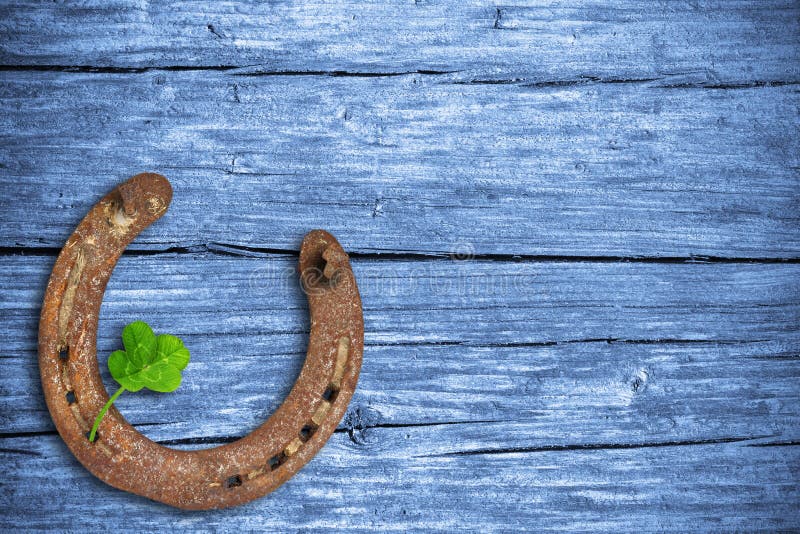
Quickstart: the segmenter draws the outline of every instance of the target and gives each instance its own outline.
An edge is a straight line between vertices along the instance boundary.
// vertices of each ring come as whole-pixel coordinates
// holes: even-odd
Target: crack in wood
[[[397,429],[426,427],[479,424],[510,423],[510,420],[490,420],[472,420],[413,423],[381,423],[363,427],[369,429],[376,428]],[[155,442],[162,445],[198,445],[220,443],[230,443],[242,438],[244,435],[228,435],[224,436],[203,436],[162,440]],[[0,433],[0,439],[10,439],[56,435],[56,430]],[[135,427],[174,424],[169,422],[163,423],[139,423],[132,425]],[[335,433],[347,433],[350,429],[344,426],[335,429]]]
[[[800,257],[707,256],[703,255],[673,256],[559,255],[505,254],[489,253],[485,254],[475,253],[469,261],[486,261],[528,263],[648,263],[659,264],[800,264]],[[123,256],[135,257],[165,254],[213,254],[238,257],[262,257],[270,255],[299,256],[299,250],[211,242],[186,245],[171,245],[161,248],[131,248],[124,251]],[[448,252],[411,252],[401,251],[359,252],[349,252],[351,259],[362,260],[406,261],[453,261]],[[55,247],[39,246],[0,246],[0,256],[28,255],[33,256],[57,256],[61,249]]]
[[[22,449],[14,448],[0,448],[0,454],[4,453],[9,454],[16,454],[32,456],[41,457],[44,456],[39,452]]]
[[[461,451],[430,455],[415,456],[425,458],[482,455],[493,455],[526,453],[559,452],[594,450],[615,450],[668,447],[712,445],[735,443],[776,437],[776,435],[760,435],[756,436],[722,438],[714,439],[632,443],[607,443],[585,444],[549,445],[534,447],[527,447],[480,449]]]
[[[449,340],[445,341],[425,340],[365,343],[365,346],[387,347],[392,346],[419,346],[423,347],[440,346],[458,346],[480,348],[515,348],[538,347],[550,347],[562,345],[602,343],[609,344],[654,345],[738,345],[769,342],[769,339],[743,340],[717,339],[692,339],[670,338],[636,339],[608,338],[587,338],[585,339],[572,339],[556,341],[510,342],[482,343],[467,341],[457,341]]]
[[[416,456],[423,458],[462,456],[514,454],[603,450],[621,450],[649,448],[717,445],[747,442],[778,437],[774,435],[741,436],[711,439],[632,443],[596,443],[553,445],[530,447],[498,448],[448,452],[440,454]],[[379,428],[400,429],[406,428],[477,424],[508,423],[508,420],[481,420],[477,421],[463,421],[416,423],[387,423],[364,426],[358,430]],[[224,444],[235,442],[243,437],[238,434],[233,436],[209,436],[160,440],[155,442],[165,446],[186,445],[201,445]],[[0,434],[0,439],[7,439],[56,435],[55,431],[6,433]],[[748,447],[787,447],[800,446],[800,440],[743,444]],[[0,448],[0,453],[6,453],[41,456],[40,452],[17,448]],[[350,428],[337,428],[335,433],[342,434],[351,432]]]
[[[412,75],[434,76],[456,74],[458,70],[445,70],[423,69],[396,71],[360,71],[338,70],[270,70],[257,65],[196,65],[132,66],[89,65],[14,65],[6,64],[0,66],[0,72],[54,72],[96,74],[138,74],[152,72],[222,71],[237,76],[318,76],[368,78],[385,77],[394,77]]]
[[[53,72],[95,74],[139,74],[151,72],[182,72],[215,71],[225,72],[234,76],[250,77],[269,76],[311,76],[334,77],[371,78],[397,77],[413,75],[430,76],[439,76],[459,74],[461,70],[442,70],[430,69],[370,71],[330,70],[269,70],[260,65],[178,65],[144,66],[80,65],[56,65],[50,64],[26,65],[0,64],[0,72]],[[800,80],[789,79],[785,80],[748,80],[720,83],[716,81],[671,82],[692,73],[678,73],[659,77],[604,78],[600,76],[584,75],[573,79],[535,80],[526,77],[514,78],[476,78],[449,82],[455,85],[519,85],[526,88],[539,89],[572,87],[590,84],[652,84],[652,88],[671,89],[736,90],[763,87],[780,87],[800,84]],[[206,28],[218,38],[224,38],[210,23]],[[502,17],[501,11],[498,7],[495,29],[509,29],[496,26]]]

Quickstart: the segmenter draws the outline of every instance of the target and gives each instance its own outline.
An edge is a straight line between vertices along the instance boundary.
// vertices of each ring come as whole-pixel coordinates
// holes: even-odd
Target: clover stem
[[[119,396],[119,395],[125,391],[125,387],[121,386],[111,397],[99,413],[94,422],[89,438],[89,442],[94,442],[97,430],[101,421],[106,413],[110,407],[115,401]]]

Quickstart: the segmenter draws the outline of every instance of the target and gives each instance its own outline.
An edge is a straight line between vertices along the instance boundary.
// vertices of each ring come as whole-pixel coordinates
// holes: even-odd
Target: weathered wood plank
[[[611,3],[592,0],[531,2],[444,1],[403,3],[334,1],[294,3],[210,2],[148,2],[98,0],[64,4],[29,1],[5,2],[0,10],[0,62],[9,65],[76,65],[117,67],[255,65],[267,71],[303,71],[398,72],[423,70],[462,71],[468,76],[483,79],[522,78],[551,81],[572,80],[587,76],[616,79],[654,78],[669,74],[698,74],[709,84],[746,83],[757,81],[798,81],[800,59],[798,39],[800,8],[793,0],[745,0],[697,2],[627,0]]]
[[[568,444],[685,441],[768,435],[794,440],[800,430],[800,405],[797,322],[800,317],[799,265],[574,263],[448,261],[411,262],[359,260],[353,265],[361,284],[365,312],[367,349],[359,386],[345,430],[386,425],[412,425],[466,421],[496,421],[523,424],[526,431],[512,436],[499,432],[446,446],[446,452],[485,448],[560,446]],[[172,395],[143,394],[119,399],[122,413],[155,440],[220,439],[244,434],[265,419],[288,393],[302,362],[308,326],[303,297],[291,272],[296,258],[281,256],[250,258],[191,254],[124,257],[109,285],[101,314],[98,346],[102,359],[118,346],[122,325],[139,318],[182,337],[195,355],[182,388]],[[0,334],[5,372],[0,377],[0,428],[11,433],[52,431],[39,388],[36,355],[36,328],[42,291],[53,258],[48,256],[4,256],[1,263],[5,327]],[[108,388],[115,388],[102,364]]]
[[[201,513],[179,511],[114,490],[93,477],[75,461],[57,436],[40,436],[4,440],[0,459],[7,468],[0,485],[0,528],[50,528],[67,524],[73,529],[93,529],[100,523],[107,529],[162,530],[168,529],[243,530],[352,529],[367,531],[423,529],[430,530],[477,529],[488,532],[513,530],[626,531],[771,530],[796,528],[799,491],[796,481],[800,464],[800,447],[764,447],[762,441],[626,449],[553,451],[473,455],[439,456],[430,453],[443,443],[465,441],[481,430],[470,425],[439,427],[376,430],[374,447],[365,448],[352,443],[344,434],[335,434],[323,450],[300,473],[268,497],[234,509]]]
[[[800,373],[797,362],[798,344],[755,343],[732,347],[711,343],[698,347],[604,345],[587,343],[555,348],[469,348],[457,349],[368,347],[370,358],[346,419],[341,426],[358,443],[370,443],[375,429],[386,425],[408,427],[486,422],[466,441],[442,443],[439,452],[451,453],[528,448],[589,447],[771,437],[782,442],[800,440],[800,396],[796,386]],[[304,356],[300,351],[289,356],[268,354],[268,363],[223,352],[223,343],[194,343],[196,359],[181,389],[173,395],[143,394],[121,396],[116,405],[126,418],[152,440],[193,449],[202,444],[218,444],[244,435],[267,419],[289,391]],[[0,383],[4,389],[2,431],[7,434],[54,431],[40,392],[37,368],[31,358],[11,358],[3,363],[10,369]],[[103,375],[110,392],[117,389],[103,365]],[[393,362],[405,357],[411,362],[401,365]]]
[[[800,335],[800,264],[764,261],[799,257],[800,247],[800,5],[791,0],[687,2],[596,1],[353,3],[140,2],[87,0],[76,4],[4,3],[0,10],[0,301],[4,328],[0,330],[0,528],[126,529],[287,530],[307,529],[396,530],[792,530],[800,526]],[[367,323],[367,349],[358,391],[341,427],[316,459],[273,496],[240,508],[204,514],[183,513],[110,489],[79,466],[53,430],[40,391],[35,351],[39,304],[55,251],[99,196],[135,171],[162,171],[177,186],[172,210],[130,248],[141,251],[180,247],[184,254],[126,255],[110,284],[100,323],[100,359],[117,346],[122,325],[138,317],[183,336],[195,355],[182,388],[172,395],[140,394],[120,398],[119,408],[144,434],[169,446],[196,448],[228,442],[259,424],[277,407],[300,369],[308,327],[306,309],[291,272],[298,244],[310,227],[330,228],[355,255]],[[487,255],[505,261],[387,260],[372,254],[387,253]],[[694,255],[720,256],[723,262],[687,263],[679,259]],[[616,257],[668,258],[663,263],[615,261]]]
[[[664,82],[543,87],[524,85],[466,85],[414,75],[386,78],[241,77],[219,72],[162,72],[141,74],[2,72],[0,119],[2,165],[0,213],[3,229],[0,246],[60,247],[77,222],[104,192],[137,171],[161,171],[175,183],[176,195],[170,213],[137,241],[136,248],[153,248],[220,243],[274,249],[293,249],[308,229],[321,226],[335,232],[354,252],[415,252],[432,255],[465,250],[481,254],[599,256],[674,256],[797,257],[800,252],[800,94],[795,86],[702,90],[664,87]]]

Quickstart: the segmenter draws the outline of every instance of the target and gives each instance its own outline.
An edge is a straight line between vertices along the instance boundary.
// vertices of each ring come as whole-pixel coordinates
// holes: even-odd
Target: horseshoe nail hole
[[[126,205],[123,196],[123,192],[117,192],[116,198],[115,198],[110,202],[107,223],[111,226],[117,226],[123,228],[127,227],[132,222],[136,215],[136,210],[130,205]]]
[[[89,443],[96,443],[100,441],[101,435],[99,431],[97,431],[95,435],[95,441]],[[90,429],[89,431],[86,431],[84,435],[87,440],[89,440],[91,433]]]
[[[322,280],[325,280],[327,278],[324,274],[328,263],[326,259],[320,254],[312,263],[311,268],[318,272],[322,276]]]
[[[242,485],[242,479],[240,475],[236,475],[229,477],[225,482],[225,487],[227,488],[231,488],[238,487]]]
[[[317,429],[316,425],[311,424],[307,424],[300,430],[299,435],[300,440],[304,442],[308,441],[312,436]]]
[[[268,464],[271,470],[276,470],[279,466],[285,462],[286,458],[285,454],[282,452],[279,454],[274,456],[269,459]]]
[[[316,265],[306,268],[301,275],[301,283],[303,288],[307,293],[314,294],[330,286],[330,280],[325,275],[323,270],[325,263],[322,259],[322,269]]]
[[[324,290],[330,288],[335,288],[339,281],[340,275],[333,267],[324,256],[327,247],[310,257],[306,267],[301,274],[301,283],[306,291]]]
[[[68,360],[69,356],[69,347],[61,347],[63,348],[59,348],[58,356],[60,360],[60,361],[65,362]]]
[[[76,402],[76,398],[74,392],[75,391],[68,391],[65,396],[66,400],[70,405],[75,403]]]
[[[123,207],[119,205],[115,210],[113,218],[113,222],[115,225],[123,227],[129,225],[133,217],[125,213]]]
[[[330,384],[323,393],[322,398],[327,401],[333,403],[338,395],[338,390]]]

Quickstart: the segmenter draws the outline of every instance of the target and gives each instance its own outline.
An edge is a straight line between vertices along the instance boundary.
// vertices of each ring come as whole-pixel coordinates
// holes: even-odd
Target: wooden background
[[[552,0],[502,3],[481,1],[165,2],[95,0],[74,2],[4,2],[0,10],[0,348],[0,527],[84,530],[374,530],[767,530],[800,528],[800,46],[800,6],[795,0],[657,1]],[[182,512],[105,486],[77,463],[54,430],[42,397],[36,358],[37,323],[44,287],[60,247],[91,206],[117,183],[142,170],[160,172],[172,181],[176,196],[168,213],[129,247],[110,282],[100,318],[99,354],[118,348],[123,325],[140,318],[185,340],[194,358],[177,393],[122,395],[118,408],[145,436],[172,447],[197,448],[229,442],[257,427],[280,403],[300,370],[308,331],[307,307],[292,272],[304,232],[325,227],[350,251],[364,301],[366,348],[360,384],[345,420],[317,458],[274,494],[239,508],[207,513]],[[115,388],[101,357],[106,386]]]

